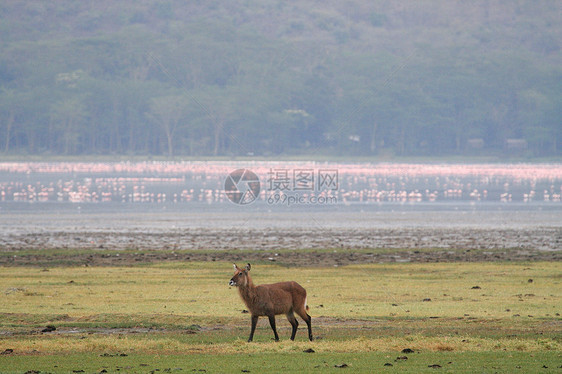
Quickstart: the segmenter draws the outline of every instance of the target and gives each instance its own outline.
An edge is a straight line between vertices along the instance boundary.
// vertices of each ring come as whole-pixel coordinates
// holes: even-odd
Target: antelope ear
[[[233,266],[235,270],[238,269],[237,265],[235,264],[233,264]]]
[[[246,271],[250,271],[251,267],[250,263],[248,263],[245,268]]]

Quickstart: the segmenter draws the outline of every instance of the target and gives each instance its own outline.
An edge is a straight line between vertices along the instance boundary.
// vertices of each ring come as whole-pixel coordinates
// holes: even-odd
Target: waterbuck
[[[293,314],[296,313],[305,321],[308,327],[308,337],[312,342],[311,318],[306,311],[308,310],[307,301],[306,290],[296,282],[292,281],[270,284],[254,285],[249,274],[251,267],[249,263],[242,269],[234,265],[235,272],[228,285],[238,287],[240,295],[249,310],[251,314],[251,330],[248,342],[252,341],[259,316],[267,316],[274,333],[275,341],[279,341],[279,337],[276,329],[275,315],[285,314],[292,327],[291,340],[294,340],[298,326],[298,322]]]

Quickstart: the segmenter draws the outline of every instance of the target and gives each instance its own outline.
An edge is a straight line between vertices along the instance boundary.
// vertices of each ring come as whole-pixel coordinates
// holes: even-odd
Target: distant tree
[[[0,92],[0,113],[2,124],[4,140],[4,144],[2,144],[4,152],[7,153],[10,151],[10,143],[13,135],[12,131],[15,121],[16,111],[18,100],[16,91],[12,89],[3,89]]]
[[[55,130],[61,142],[59,151],[65,155],[77,153],[79,146],[81,135],[83,135],[85,120],[87,116],[87,112],[85,103],[83,97],[73,97],[65,98],[55,103],[51,110],[51,116]]]
[[[159,125],[164,132],[167,143],[167,153],[170,158],[174,155],[174,151],[175,137],[178,127],[184,124],[186,120],[185,115],[189,102],[185,96],[181,95],[171,95],[167,96],[155,97],[150,100],[149,109],[146,113],[147,117]]]

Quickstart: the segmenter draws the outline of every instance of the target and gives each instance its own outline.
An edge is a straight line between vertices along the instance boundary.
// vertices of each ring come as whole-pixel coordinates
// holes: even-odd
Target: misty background
[[[212,156],[343,156],[408,157],[429,156],[558,157],[562,154],[562,57],[562,3],[557,1],[362,1],[282,1],[268,0],[236,2],[212,1],[57,1],[7,1],[0,3],[0,153],[7,155],[148,155],[205,157]]]

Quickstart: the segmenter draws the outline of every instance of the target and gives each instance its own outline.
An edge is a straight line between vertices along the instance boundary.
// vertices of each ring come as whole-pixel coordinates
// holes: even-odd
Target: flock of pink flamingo
[[[0,201],[39,202],[53,201],[74,202],[176,203],[185,202],[222,202],[227,200],[223,187],[226,176],[235,169],[247,168],[259,176],[261,183],[261,197],[265,199],[272,194],[287,195],[297,193],[305,198],[333,197],[339,202],[427,202],[464,200],[473,201],[528,202],[539,201],[561,203],[562,187],[562,164],[425,164],[403,163],[353,163],[228,161],[198,162],[156,162],[125,162],[103,163],[71,162],[20,162],[0,163]],[[310,190],[296,191],[291,188],[293,180],[300,171],[307,171],[303,175],[310,176]],[[269,180],[283,174],[287,179],[286,189],[268,189]],[[335,179],[329,189],[319,185],[320,172],[331,172]]]

